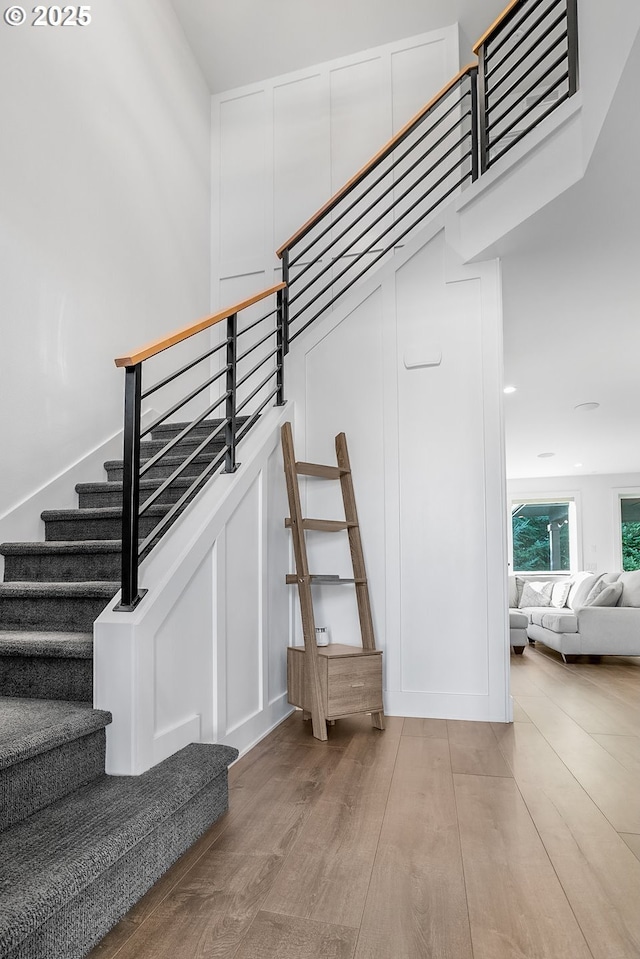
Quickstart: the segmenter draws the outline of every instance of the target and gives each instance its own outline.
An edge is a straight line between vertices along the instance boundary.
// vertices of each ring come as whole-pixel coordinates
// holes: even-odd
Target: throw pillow
[[[597,574],[585,572],[575,574],[572,578],[574,582],[567,601],[567,605],[574,610],[584,605],[584,600],[594,585],[601,577]]]
[[[587,605],[602,607],[605,606],[611,607],[616,605],[622,594],[623,583],[616,583],[605,585],[603,589],[598,593],[593,601]]]
[[[519,608],[536,606],[541,607],[547,607],[551,605],[551,598],[553,586],[553,582],[544,582],[528,581],[524,584],[519,603]]]
[[[572,586],[572,582],[563,582],[555,582],[553,585],[551,597],[551,606],[557,608],[561,608],[565,606],[570,591]]]
[[[582,602],[581,606],[588,606],[593,605],[595,601],[605,588],[607,584],[600,577],[595,583]]]

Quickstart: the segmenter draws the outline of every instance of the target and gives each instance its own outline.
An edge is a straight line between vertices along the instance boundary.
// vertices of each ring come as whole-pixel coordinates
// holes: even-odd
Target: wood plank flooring
[[[640,659],[605,657],[598,663],[582,661],[566,666],[553,651],[530,647],[512,661],[513,725],[389,717],[384,733],[372,728],[368,717],[343,719],[330,728],[328,744],[313,740],[309,725],[296,713],[230,769],[230,810],[156,885],[90,954],[90,959],[364,959],[640,959]]]

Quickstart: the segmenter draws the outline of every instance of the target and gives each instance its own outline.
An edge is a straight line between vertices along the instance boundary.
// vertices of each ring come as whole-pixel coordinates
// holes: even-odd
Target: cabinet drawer
[[[328,683],[327,718],[337,718],[351,713],[382,710],[382,664],[380,655],[347,657],[328,660]]]

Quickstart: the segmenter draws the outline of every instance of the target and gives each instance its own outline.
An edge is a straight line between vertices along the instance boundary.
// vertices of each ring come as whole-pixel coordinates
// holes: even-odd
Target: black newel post
[[[138,538],[139,516],[140,442],[141,398],[142,365],[138,364],[125,369],[124,442],[122,533],[122,588],[121,601],[115,608],[122,611],[133,610],[144,593],[138,590]]]

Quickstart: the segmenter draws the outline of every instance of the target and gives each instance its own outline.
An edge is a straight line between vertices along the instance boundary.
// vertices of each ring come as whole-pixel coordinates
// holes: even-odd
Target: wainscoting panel
[[[459,70],[458,31],[456,25],[402,40],[212,97],[212,290],[213,308],[225,305],[221,283],[227,278],[272,271],[280,265],[274,252],[452,77]]]

